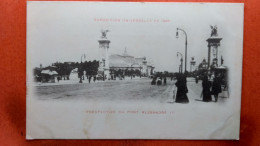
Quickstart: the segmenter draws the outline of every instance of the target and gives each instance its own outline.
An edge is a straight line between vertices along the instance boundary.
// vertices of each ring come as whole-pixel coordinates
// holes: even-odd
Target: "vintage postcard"
[[[33,139],[230,139],[239,140],[241,98],[242,73],[244,5],[240,3],[196,3],[124,2],[71,2],[27,1],[27,96],[26,139]]]

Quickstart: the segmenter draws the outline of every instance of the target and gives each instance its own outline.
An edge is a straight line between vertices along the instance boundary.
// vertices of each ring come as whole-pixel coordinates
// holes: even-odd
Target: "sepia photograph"
[[[241,95],[243,44],[243,29],[244,5],[240,3],[178,3],[92,2],[40,2],[28,1],[27,6],[27,102],[26,139],[230,139],[239,140]]]

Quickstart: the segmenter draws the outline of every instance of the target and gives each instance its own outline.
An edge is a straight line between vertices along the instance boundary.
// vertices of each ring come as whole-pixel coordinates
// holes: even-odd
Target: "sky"
[[[186,31],[188,43],[187,60],[187,70],[190,71],[190,65],[191,57],[195,57],[196,65],[198,65],[204,58],[207,59],[208,48],[206,40],[210,37],[211,30],[210,25],[216,25],[218,28],[218,34],[222,39],[219,49],[219,54],[223,55],[224,61],[227,65],[234,59],[230,55],[239,44],[236,43],[242,38],[236,36],[237,32],[242,34],[241,27],[242,21],[241,16],[242,6],[238,4],[209,4],[195,3],[191,4],[187,3],[115,3],[111,2],[107,3],[103,2],[37,2],[29,1],[27,9],[27,66],[39,67],[41,63],[44,67],[56,62],[65,62],[67,61],[80,62],[82,54],[86,54],[86,60],[100,60],[100,50],[98,42],[101,36],[101,30],[108,29],[107,38],[111,41],[109,49],[109,54],[122,54],[126,48],[129,55],[140,57],[144,56],[153,60],[156,71],[164,71],[177,72],[180,64],[180,56],[177,58],[177,51],[185,55],[185,34],[179,31],[179,37],[176,39],[176,31],[177,27]],[[124,20],[130,20],[137,19],[150,20],[153,22],[124,22]],[[121,22],[113,21],[95,21],[95,19],[119,19]],[[159,20],[159,22],[154,22],[154,20]],[[166,22],[161,21],[166,20]]]

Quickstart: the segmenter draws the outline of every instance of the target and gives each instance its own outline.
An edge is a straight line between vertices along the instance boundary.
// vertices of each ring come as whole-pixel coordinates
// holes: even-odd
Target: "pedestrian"
[[[80,79],[79,83],[82,83],[82,72],[78,72],[78,76]]]
[[[58,75],[57,80],[59,84],[60,77]]]
[[[166,85],[166,81],[167,81],[166,77],[164,77],[164,85]]]
[[[212,101],[211,96],[210,87],[211,89],[211,83],[208,79],[208,77],[206,74],[203,78],[202,85],[203,89],[201,95],[202,97],[203,95],[203,99],[201,99],[205,102],[209,102]]]
[[[89,84],[91,81],[92,76],[89,76]]]
[[[196,76],[195,79],[196,85],[198,82],[198,76]]]
[[[175,85],[177,88],[177,92],[175,102],[178,103],[189,103],[189,100],[186,94],[188,93],[187,83],[186,76],[184,75],[179,75],[177,79],[177,83],[176,81]]]
[[[157,81],[157,85],[161,85],[162,83],[162,81],[160,77],[159,78]]]
[[[94,83],[96,80],[96,76],[94,76],[94,81],[93,79]]]
[[[156,85],[156,78],[155,76],[152,80],[151,85]]]
[[[221,86],[220,77],[218,76],[214,78],[212,85],[212,89],[211,93],[214,95],[215,101],[216,103],[218,100],[218,94],[222,92],[221,90]]]

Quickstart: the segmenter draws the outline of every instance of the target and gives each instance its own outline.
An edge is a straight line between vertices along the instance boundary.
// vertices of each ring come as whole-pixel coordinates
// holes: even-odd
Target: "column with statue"
[[[194,58],[196,57],[191,57],[190,66],[190,73],[192,74],[194,70],[195,72],[195,66],[196,62]]]
[[[219,37],[218,34],[217,30],[217,26],[210,26],[211,28],[211,33],[210,37],[206,40],[208,43],[208,70],[212,70],[214,68],[220,66],[219,61],[221,61],[221,59],[219,59],[220,55],[219,57],[218,51],[220,50],[218,50],[220,45],[220,41],[223,39]]]
[[[100,63],[98,71],[103,73],[103,78],[104,80],[110,78],[109,63],[109,47],[110,41],[111,40],[107,39],[107,32],[108,34],[109,30],[101,30],[101,38],[97,41],[99,42],[99,46],[101,54]]]

